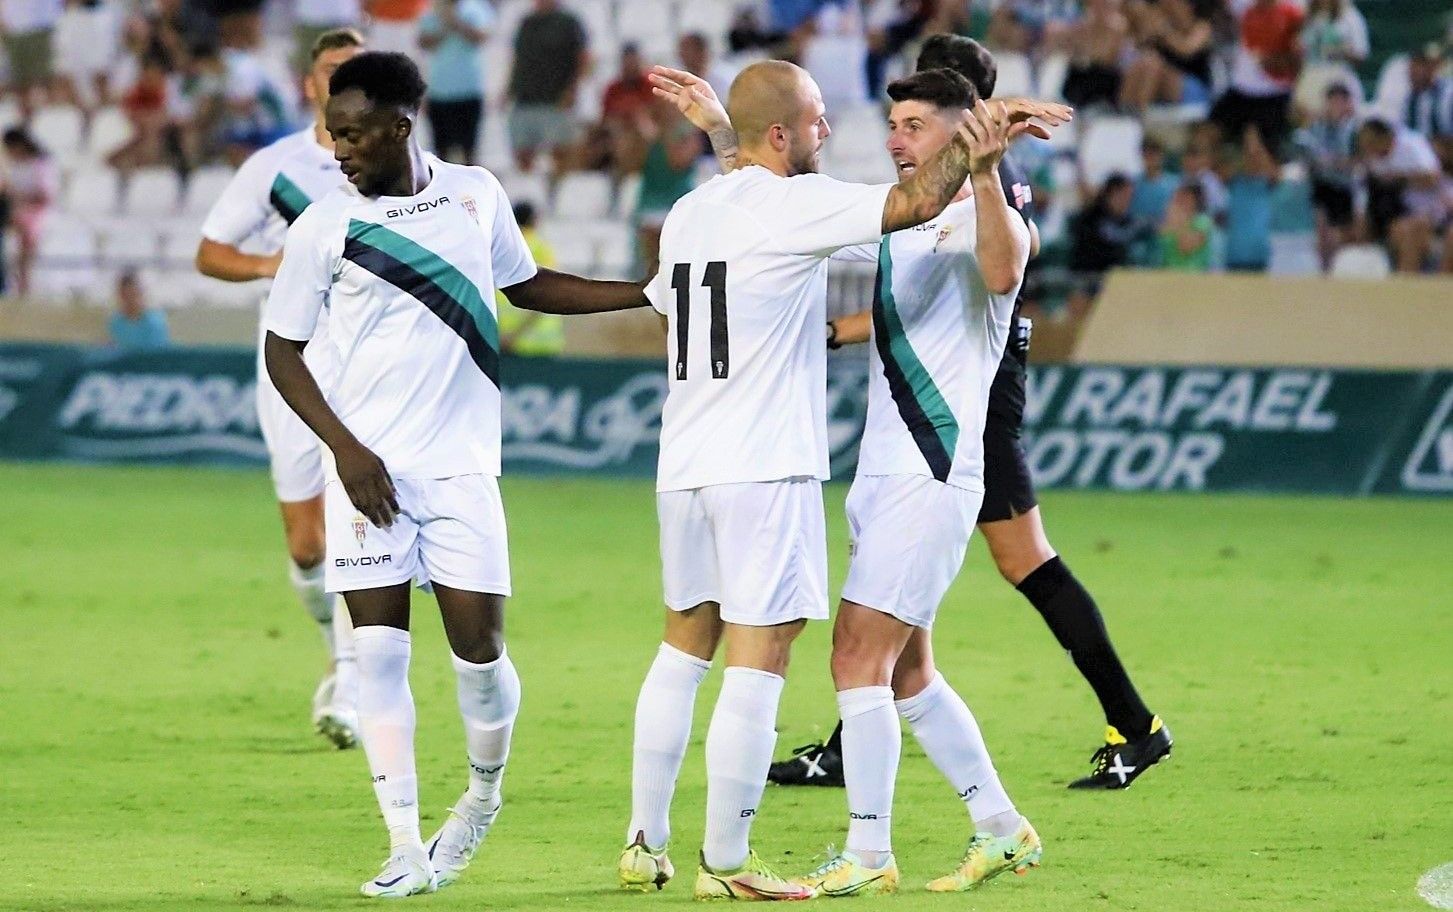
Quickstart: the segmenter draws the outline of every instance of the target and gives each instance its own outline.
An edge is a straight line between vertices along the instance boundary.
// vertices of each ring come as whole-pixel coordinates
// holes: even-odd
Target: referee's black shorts
[[[1006,354],[991,385],[984,434],[984,472],[985,494],[977,522],[981,524],[1011,519],[1027,512],[1038,504],[1021,436],[1025,403],[1025,363],[1027,351],[1009,350]]]

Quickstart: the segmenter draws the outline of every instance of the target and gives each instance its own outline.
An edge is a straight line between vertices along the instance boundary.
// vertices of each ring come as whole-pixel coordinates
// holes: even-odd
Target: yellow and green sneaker
[[[791,901],[812,899],[815,894],[811,888],[790,881],[778,875],[753,850],[741,867],[733,871],[716,871],[708,867],[703,856],[698,872],[694,894],[696,900]]]
[[[974,835],[960,864],[956,870],[927,884],[927,890],[934,892],[955,892],[973,889],[999,875],[1012,870],[1017,874],[1026,874],[1030,868],[1039,866],[1042,853],[1042,843],[1036,831],[1027,820],[1022,820],[1020,827],[1011,837],[997,837],[983,831]]]
[[[674,868],[664,848],[654,849],[647,846],[644,831],[638,831],[636,839],[624,849],[618,863],[619,882],[621,889],[646,892],[653,884],[659,891],[674,875]]]
[[[895,859],[890,854],[882,865],[876,868],[867,867],[857,855],[846,850],[831,858],[821,866],[808,874],[793,878],[795,882],[811,889],[820,897],[835,898],[887,894],[898,891],[899,874]]]

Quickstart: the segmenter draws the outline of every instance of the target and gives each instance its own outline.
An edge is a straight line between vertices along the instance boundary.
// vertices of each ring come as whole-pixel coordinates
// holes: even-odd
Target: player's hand
[[[991,111],[996,118],[1007,118],[1010,123],[1029,121],[1033,119],[1042,121],[1052,127],[1060,126],[1072,120],[1074,115],[1074,109],[1067,105],[1018,97],[991,100],[988,104]],[[1048,130],[1030,130],[1030,134],[1045,139],[1049,139]]]
[[[965,121],[957,128],[958,135],[966,145],[969,156],[969,175],[983,175],[992,173],[1006,152],[1011,141],[1036,126],[1026,121],[1010,123],[1008,118],[996,118],[987,104],[982,99],[977,101],[974,108],[965,112]]]
[[[705,80],[687,71],[656,65],[647,76],[655,96],[669,100],[690,123],[705,132],[731,126],[726,110],[713,89]]]
[[[397,493],[383,461],[369,449],[356,442],[333,451],[339,479],[355,508],[378,528],[388,528],[399,513]]]

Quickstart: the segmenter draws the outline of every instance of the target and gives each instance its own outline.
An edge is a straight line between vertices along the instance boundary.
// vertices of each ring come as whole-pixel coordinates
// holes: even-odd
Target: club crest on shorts
[[[473,220],[478,224],[480,220],[477,206],[473,198],[465,195],[462,199],[462,205]]]
[[[356,539],[360,548],[362,548],[366,539],[368,522],[363,515],[360,513],[355,515],[352,521],[352,528]]]

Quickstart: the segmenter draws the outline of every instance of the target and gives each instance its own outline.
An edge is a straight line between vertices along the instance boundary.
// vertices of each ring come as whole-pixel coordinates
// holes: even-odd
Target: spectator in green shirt
[[[1196,184],[1184,184],[1175,191],[1167,208],[1166,215],[1159,232],[1161,267],[1170,270],[1204,273],[1210,271],[1212,242],[1215,225],[1210,215],[1206,213],[1202,188]]]
[[[637,231],[637,253],[640,263],[648,273],[658,257],[661,231],[668,213],[676,201],[692,190],[695,184],[695,163],[701,152],[701,134],[681,117],[672,106],[653,103],[638,119],[638,128],[648,144],[640,169],[641,181],[635,216]]]

